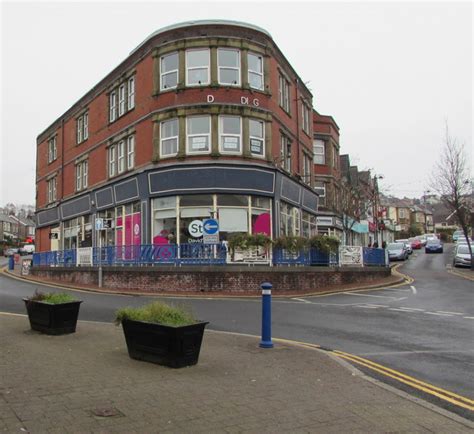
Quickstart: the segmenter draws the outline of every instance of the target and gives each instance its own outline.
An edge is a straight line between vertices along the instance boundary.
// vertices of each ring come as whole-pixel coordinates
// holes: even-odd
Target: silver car
[[[471,256],[469,250],[469,248],[467,244],[460,244],[456,246],[456,247],[453,260],[453,266],[456,267],[462,266],[469,267],[471,266]]]
[[[387,245],[387,249],[390,261],[397,260],[404,260],[408,259],[408,251],[407,251],[405,243],[401,242],[397,242],[393,243],[390,243]]]

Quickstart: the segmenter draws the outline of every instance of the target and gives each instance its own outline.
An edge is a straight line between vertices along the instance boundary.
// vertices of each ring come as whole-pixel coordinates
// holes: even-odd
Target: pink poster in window
[[[125,245],[128,246],[132,245],[132,215],[128,215],[126,216],[125,217],[125,225],[124,229],[125,233]]]
[[[132,219],[132,244],[135,245],[141,245],[141,216],[140,212],[133,214]]]
[[[121,246],[123,244],[122,239],[122,229],[121,227],[123,223],[123,221],[122,217],[117,218],[116,226],[121,228],[116,229],[116,244],[117,246]]]
[[[257,234],[259,233],[264,234],[268,236],[270,236],[271,230],[270,213],[263,213],[265,214],[260,214],[256,219],[253,224],[252,231],[253,234]]]

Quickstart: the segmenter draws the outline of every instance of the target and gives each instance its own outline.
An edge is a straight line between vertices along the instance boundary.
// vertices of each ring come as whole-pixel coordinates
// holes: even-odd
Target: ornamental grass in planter
[[[147,305],[136,308],[127,307],[120,309],[116,312],[116,324],[122,324],[129,355],[132,359],[145,361],[174,368],[179,368],[197,364],[199,356],[205,327],[208,323],[199,321],[189,312],[182,308],[175,307],[156,301]]]
[[[31,328],[33,330],[52,335],[58,335],[74,333],[76,328],[80,305],[82,301],[75,299],[72,295],[64,293],[44,293],[35,291],[34,295],[27,298],[23,298],[27,311]]]

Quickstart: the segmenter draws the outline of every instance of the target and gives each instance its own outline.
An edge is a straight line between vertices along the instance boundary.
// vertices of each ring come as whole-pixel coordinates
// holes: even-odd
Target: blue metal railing
[[[173,244],[164,244],[160,245],[152,244],[125,246],[108,246],[91,248],[92,254],[92,266],[118,266],[133,265],[138,266],[166,264],[171,265],[222,265],[227,263],[227,250],[225,244],[209,244],[193,243],[177,245]],[[339,266],[339,256],[338,252],[327,253],[314,248],[302,250],[295,252],[274,248],[272,257],[273,265],[312,266]],[[75,249],[61,251],[39,252],[33,254],[33,266],[77,266],[77,253]],[[388,266],[385,249],[378,248],[369,248],[363,247],[363,266]]]
[[[363,260],[364,266],[387,266],[386,259],[386,253],[385,249],[381,248],[373,248],[363,247]]]

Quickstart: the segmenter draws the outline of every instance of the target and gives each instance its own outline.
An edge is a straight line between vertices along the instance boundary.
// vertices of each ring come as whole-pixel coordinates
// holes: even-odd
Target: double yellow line
[[[470,399],[421,381],[409,376],[371,361],[345,352],[334,350],[332,353],[337,356],[365,367],[417,389],[455,405],[474,412],[474,401]]]

